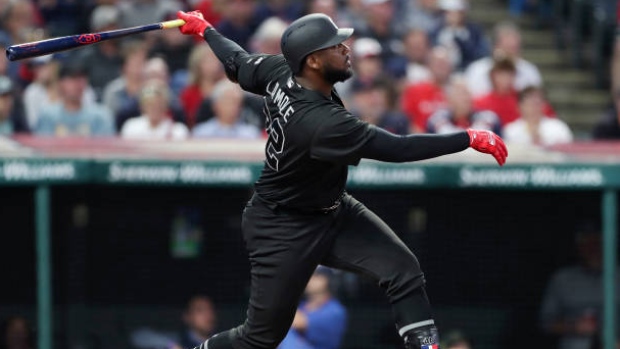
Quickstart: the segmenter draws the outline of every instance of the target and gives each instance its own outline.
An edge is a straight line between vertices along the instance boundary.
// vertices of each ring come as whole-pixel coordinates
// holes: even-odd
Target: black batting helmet
[[[323,14],[312,14],[301,17],[289,25],[283,34],[281,40],[281,50],[293,74],[297,74],[301,70],[304,59],[313,52],[333,46],[341,43],[350,37],[353,33],[353,28],[338,28],[331,18]]]

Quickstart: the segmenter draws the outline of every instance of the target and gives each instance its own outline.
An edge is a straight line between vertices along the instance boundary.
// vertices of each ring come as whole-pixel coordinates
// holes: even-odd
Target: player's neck
[[[311,79],[306,77],[300,76],[296,76],[295,79],[300,85],[306,89],[316,91],[322,94],[328,98],[330,98],[333,87],[333,85],[323,80],[315,79]]]

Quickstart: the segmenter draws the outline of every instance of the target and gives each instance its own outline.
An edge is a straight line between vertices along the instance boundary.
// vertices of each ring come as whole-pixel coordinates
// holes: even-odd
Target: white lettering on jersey
[[[291,102],[289,97],[280,87],[278,82],[276,82],[272,89],[271,87],[271,83],[267,85],[266,91],[270,96],[273,102],[278,108],[279,114],[283,117],[285,122],[288,121],[288,117],[294,113],[294,109],[290,106]]]

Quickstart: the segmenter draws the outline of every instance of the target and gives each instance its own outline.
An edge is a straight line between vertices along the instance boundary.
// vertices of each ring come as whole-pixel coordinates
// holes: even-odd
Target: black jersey
[[[371,138],[375,131],[373,127],[353,116],[345,109],[341,100],[335,91],[328,97],[316,91],[305,89],[295,81],[290,69],[281,55],[258,55],[249,57],[247,62],[240,67],[237,77],[239,84],[246,90],[264,96],[264,112],[266,119],[268,138],[265,149],[266,161],[261,175],[255,186],[255,190],[261,197],[285,206],[306,209],[316,209],[332,206],[343,194],[347,178],[348,166],[358,164],[361,157],[359,153],[360,148]]]

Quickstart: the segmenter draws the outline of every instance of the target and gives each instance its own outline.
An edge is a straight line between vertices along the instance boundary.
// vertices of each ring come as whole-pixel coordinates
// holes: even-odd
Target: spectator
[[[77,33],[84,32],[82,30],[80,18],[84,15],[84,9],[86,5],[70,0],[57,0],[53,1],[36,1],[39,10],[42,18],[45,23],[45,26],[51,37],[56,37],[60,36],[73,35]]]
[[[84,104],[83,101],[87,86],[87,74],[85,68],[78,64],[72,64],[64,63],[60,70],[59,92],[60,102],[48,107],[41,111],[34,132],[39,135],[62,137],[71,136],[110,136],[114,134],[111,114],[106,108],[95,103]]]
[[[35,8],[33,4],[27,0],[12,0],[7,2],[1,14],[0,21],[0,41],[4,46],[8,46],[38,40],[43,39],[40,33],[35,30],[37,26]],[[23,62],[7,62],[7,70],[6,74],[15,82],[20,79],[20,68]]]
[[[261,23],[261,19],[256,14],[256,0],[227,0],[223,6],[222,19],[216,28],[222,35],[237,43],[248,51],[250,49],[249,45],[251,37]]]
[[[256,15],[259,21],[261,22],[270,17],[277,17],[289,23],[302,16],[304,11],[304,6],[301,1],[289,0],[264,0],[256,7]]]
[[[505,22],[497,25],[494,29],[494,56],[501,55],[512,59],[515,64],[516,70],[516,76],[514,84],[515,91],[520,91],[529,86],[542,86],[542,78],[538,69],[535,65],[520,57],[521,51],[521,35],[519,29],[512,23]],[[492,90],[492,86],[489,73],[493,66],[494,58],[490,56],[478,60],[469,65],[466,71],[466,76],[470,90],[475,98],[488,94]]]
[[[406,22],[412,27],[429,33],[437,28],[440,24],[442,16],[438,3],[438,0],[406,0],[406,10],[403,12],[407,14],[407,18]]]
[[[614,101],[613,105],[609,108],[595,126],[592,135],[594,139],[599,140],[607,140],[620,139],[620,89],[617,89],[614,94]]]
[[[474,109],[471,94],[468,89],[466,82],[461,77],[456,77],[451,79],[450,83],[446,90],[447,104],[447,108],[438,110],[432,114],[428,121],[427,132],[443,134],[461,131],[465,130],[469,128],[490,130],[496,133],[500,133],[501,127],[500,121],[498,117],[493,111],[487,110],[480,110]]]
[[[584,224],[577,232],[575,241],[579,259],[578,265],[561,268],[552,275],[546,289],[542,303],[540,315],[541,326],[544,332],[551,335],[558,336],[559,342],[558,349],[591,349],[600,336],[601,324],[601,316],[603,312],[603,288],[601,237],[598,225]],[[620,278],[616,277],[616,300],[620,299]]]
[[[119,8],[121,12],[122,27],[129,27],[141,25],[158,22],[168,13],[176,13],[176,11],[183,9],[183,5],[177,0],[134,0],[130,1],[119,1]]]
[[[503,126],[518,119],[520,113],[518,103],[518,91],[515,90],[514,83],[516,76],[516,68],[512,59],[499,55],[494,60],[494,64],[489,74],[493,88],[491,92],[476,99],[475,104],[477,108],[491,110],[495,112],[500,119]],[[545,101],[545,115],[549,117],[555,117],[555,112],[549,103]]]
[[[340,15],[337,4],[335,0],[309,0],[307,5],[307,9],[305,12],[308,14],[317,13],[321,13],[326,15],[333,19],[336,24],[340,27],[342,26]]]
[[[347,315],[346,310],[340,302],[332,297],[330,289],[330,270],[320,266],[311,277],[306,287],[305,292],[306,300],[299,305],[290,330],[278,348],[281,349],[336,349],[340,347],[340,343],[346,329]]]
[[[395,99],[394,83],[392,80],[384,78],[376,78],[368,82],[356,81],[353,86],[353,99],[352,114],[369,123],[377,126],[396,134],[405,135],[409,133],[409,126],[407,117],[403,114],[394,110]]]
[[[26,318],[19,316],[13,316],[3,321],[2,332],[2,340],[0,344],[0,349],[35,349],[35,344],[34,337],[32,328]]]
[[[178,30],[164,30],[157,32],[149,54],[150,57],[162,57],[167,63],[172,81],[171,87],[177,92],[181,90],[174,87],[178,85],[184,86],[187,72],[187,63],[194,44],[192,40],[191,36],[179,35]],[[176,19],[176,13],[170,13],[160,19],[164,21]]]
[[[411,133],[425,132],[428,119],[434,112],[446,105],[444,93],[444,87],[449,81],[452,71],[452,66],[450,61],[449,52],[444,47],[438,46],[431,50],[428,61],[432,77],[430,81],[409,85],[402,94],[402,109],[409,118]]]
[[[514,83],[516,76],[516,68],[514,63],[510,58],[500,56],[494,60],[494,64],[489,73],[491,82],[493,88],[491,92],[476,99],[475,104],[477,108],[492,110],[498,115],[503,126],[518,119],[519,118],[518,93],[514,87]]]
[[[503,130],[503,137],[506,142],[547,146],[562,143],[570,143],[573,139],[573,135],[567,124],[558,119],[546,117],[544,113],[545,109],[545,100],[542,89],[536,87],[528,87],[519,94],[520,119],[506,125]]]
[[[199,0],[194,2],[193,8],[201,12],[206,20],[214,26],[218,25],[221,18],[222,9],[226,0]],[[202,41],[202,38],[199,39]]]
[[[382,48],[379,42],[373,38],[365,37],[360,37],[354,41],[351,48],[352,58],[352,63],[356,73],[353,78],[341,83],[338,83],[337,88],[341,98],[348,104],[352,96],[352,86],[356,84],[367,85],[383,74],[383,67],[381,58]]]
[[[48,55],[34,58],[29,61],[29,66],[33,73],[33,80],[25,89],[23,95],[26,118],[29,126],[32,130],[36,127],[40,114],[45,110],[61,102],[58,78],[59,60],[52,55]],[[83,95],[82,105],[94,104],[96,99],[94,89],[88,84]]]
[[[94,89],[97,100],[101,100],[103,96],[103,91],[106,85],[119,76],[121,73],[123,61],[119,40],[107,40],[101,42],[96,45],[91,45],[75,52],[71,58],[81,63],[87,70],[88,80],[90,84]],[[102,5],[95,8],[92,13],[90,23],[91,31],[95,32],[119,29],[120,17],[120,13],[117,7],[110,5]]]
[[[405,53],[407,60],[405,77],[406,75],[406,83],[411,84],[415,84],[431,80],[433,76],[427,66],[427,60],[429,56],[430,46],[428,35],[425,31],[418,29],[411,29],[403,39],[405,47]]]
[[[167,64],[161,57],[154,57],[147,60],[142,68],[143,81],[156,80],[168,85],[170,87],[170,76]],[[117,127],[121,128],[127,119],[141,115],[141,112],[138,98],[134,97],[127,101],[118,112],[116,118]],[[178,122],[185,123],[186,119],[181,103],[174,90],[171,89],[170,89],[171,93],[169,97],[169,109],[174,121]]]
[[[159,80],[151,80],[146,82],[140,93],[140,107],[142,115],[129,119],[123,126],[121,130],[121,137],[127,139],[160,140],[158,139],[179,140],[188,138],[189,131],[185,125],[171,120],[168,111],[169,102],[171,93],[168,86],[163,82]]]
[[[123,61],[122,74],[105,87],[103,95],[103,104],[113,113],[116,131],[120,131],[124,120],[122,120],[123,112],[134,109],[138,99],[138,95],[143,84],[144,78],[143,70],[147,60],[147,50],[145,46],[141,41],[137,42],[126,42],[122,50]]]
[[[381,44],[382,50],[381,56],[385,68],[388,73],[394,76],[398,73],[399,67],[402,66],[402,57],[404,50],[401,38],[406,33],[406,28],[401,21],[398,20],[396,12],[396,0],[363,0],[366,21],[366,25],[360,28],[356,28],[356,34],[360,37],[369,37],[375,39]]]
[[[280,54],[281,52],[280,40],[284,31],[288,25],[282,20],[277,17],[270,17],[263,22],[258,28],[256,32],[252,35],[250,45],[253,53],[274,54]]]
[[[204,295],[194,295],[188,301],[182,317],[183,323],[183,328],[180,332],[162,333],[146,328],[139,329],[131,334],[131,341],[133,346],[140,349],[187,349],[197,347],[208,339],[213,333],[215,329],[217,319],[211,299]]]
[[[189,59],[188,65],[189,69],[188,85],[182,91],[180,95],[180,100],[186,116],[188,128],[192,128],[197,122],[197,114],[200,107],[204,100],[209,99],[214,87],[218,81],[225,77],[221,64],[211,49],[207,44],[202,44],[194,47]]]
[[[467,0],[440,0],[439,3],[444,16],[438,28],[433,31],[431,35],[432,39],[434,45],[441,45],[449,49],[455,70],[462,71],[468,67],[472,62],[488,55],[489,55],[489,46],[482,30],[480,27],[468,20],[467,16],[468,8]]]
[[[0,136],[10,136],[17,133],[23,133],[28,132],[28,127],[18,102],[16,105],[14,93],[13,82],[7,76],[0,76]]]
[[[260,131],[256,127],[246,124],[240,120],[240,116],[243,104],[243,92],[239,86],[226,79],[222,79],[214,88],[212,94],[213,108],[215,116],[209,120],[196,125],[192,133],[193,137],[198,138],[243,138],[252,139],[260,137]]]

